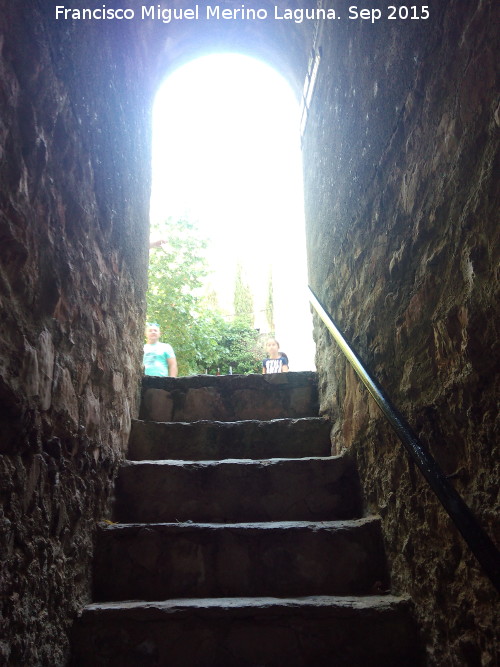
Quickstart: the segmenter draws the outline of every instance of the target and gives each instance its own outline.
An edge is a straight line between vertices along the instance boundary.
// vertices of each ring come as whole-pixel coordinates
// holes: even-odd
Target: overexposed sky
[[[287,82],[270,67],[252,58],[234,54],[221,54],[202,57],[180,68],[164,81],[157,94],[153,117],[153,185],[151,201],[151,221],[160,222],[169,217],[185,217],[199,226],[202,235],[210,239],[209,259],[214,271],[212,281],[222,306],[231,313],[236,263],[241,263],[254,295],[257,327],[265,322],[264,312],[269,272],[273,273],[276,334],[281,346],[289,355],[292,370],[314,369],[314,349],[311,318],[307,301],[307,278],[302,191],[302,172],[299,130],[299,104]]]

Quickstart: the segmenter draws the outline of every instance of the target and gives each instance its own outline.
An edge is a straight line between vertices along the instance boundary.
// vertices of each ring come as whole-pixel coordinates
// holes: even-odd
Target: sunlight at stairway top
[[[212,281],[222,306],[231,309],[236,265],[241,262],[254,294],[256,328],[264,324],[269,270],[273,272],[276,335],[294,363],[291,370],[314,369],[314,347],[311,331],[312,327],[306,291],[307,280],[299,123],[299,105],[288,83],[274,70],[258,60],[237,54],[217,54],[200,58],[178,69],[166,79],[157,94],[153,116],[153,184],[151,202],[151,221],[158,224],[169,217],[178,218],[184,217],[197,224],[202,234],[210,240],[210,260],[214,273]]]

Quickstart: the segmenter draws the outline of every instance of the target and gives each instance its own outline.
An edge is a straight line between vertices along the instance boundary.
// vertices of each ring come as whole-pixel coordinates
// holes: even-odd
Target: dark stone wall
[[[0,665],[63,665],[67,648],[66,631],[77,609],[89,596],[89,564],[94,524],[106,514],[115,467],[126,446],[131,417],[137,413],[147,259],[149,179],[149,111],[144,102],[148,81],[138,78],[144,60],[130,35],[124,44],[99,25],[99,30],[56,26],[38,2],[0,2],[0,562]]]
[[[467,2],[431,2],[428,21],[343,23],[337,26],[334,39],[322,39],[323,54],[304,143],[308,251],[311,285],[392,399],[402,410],[492,538],[498,516],[498,335],[499,165],[498,46],[499,4],[494,2]],[[412,595],[429,644],[429,664],[495,665],[499,623],[495,615],[496,594],[448,518],[383,422],[376,407],[318,320],[315,325],[322,411],[337,421],[332,436],[335,449],[351,448],[358,460],[368,508],[382,514],[395,589]]]

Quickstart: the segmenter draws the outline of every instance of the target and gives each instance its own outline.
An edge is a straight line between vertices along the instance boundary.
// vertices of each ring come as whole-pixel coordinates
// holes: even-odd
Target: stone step
[[[98,533],[94,563],[94,601],[135,599],[152,600],[189,597],[284,596],[367,594],[388,587],[384,550],[379,519],[372,517],[342,522],[287,522],[232,524],[122,524],[101,526]]]
[[[331,423],[327,420],[318,417],[297,419],[280,419],[268,421],[259,421],[255,420],[234,422],[208,421],[163,423],[133,420],[127,457],[132,460],[174,459],[195,460],[213,460],[231,458],[261,458],[282,457],[291,458],[309,456],[329,456],[331,451],[330,436]]]
[[[361,516],[361,503],[357,473],[353,460],[348,456],[289,459],[202,461],[180,461],[174,460],[135,462],[127,461],[120,467],[116,487],[115,521],[130,523],[156,523],[185,521],[218,523],[260,521],[315,521],[357,518]]]
[[[72,667],[142,667],[146,665],[177,667],[332,667],[416,667],[424,664],[418,650],[418,636],[407,599],[390,596],[373,596],[364,598],[319,596],[299,598],[267,598],[178,599],[161,602],[129,602],[92,604],[87,606],[73,628],[72,637],[73,650]]]
[[[266,420],[284,418],[314,417],[318,415],[317,373],[307,371],[268,375],[255,375],[197,376],[174,378],[143,377],[139,416],[140,420],[165,422],[174,421],[188,422],[203,420],[232,421],[249,420]]]

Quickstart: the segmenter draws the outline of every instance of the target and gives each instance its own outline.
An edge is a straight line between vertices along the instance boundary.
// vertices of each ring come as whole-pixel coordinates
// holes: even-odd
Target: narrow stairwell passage
[[[268,667],[335,665],[397,667],[423,664],[409,599],[378,594],[389,586],[379,518],[363,516],[357,473],[350,457],[330,457],[329,422],[317,417],[316,380],[314,373],[290,373],[285,376],[231,376],[170,379],[147,378],[144,383],[140,420],[133,423],[128,460],[122,465],[117,480],[114,525],[100,525],[97,536],[94,565],[94,602],[85,607],[72,632],[72,665],[183,667],[227,666]]]

